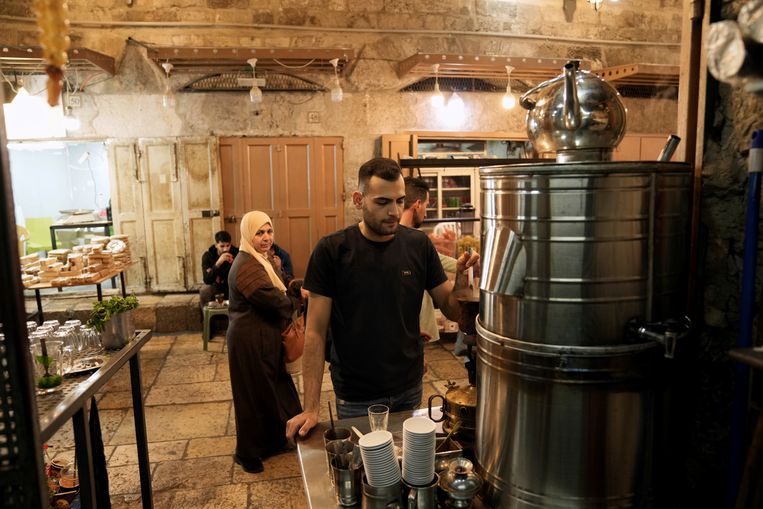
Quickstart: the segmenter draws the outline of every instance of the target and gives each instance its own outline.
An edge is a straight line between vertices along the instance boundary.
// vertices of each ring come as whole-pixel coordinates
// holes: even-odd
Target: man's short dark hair
[[[405,184],[405,197],[404,210],[409,209],[417,200],[421,200],[423,202],[427,200],[427,196],[429,192],[429,185],[423,179],[416,177],[409,177],[404,178]]]
[[[216,243],[231,243],[232,238],[230,234],[226,231],[222,230],[224,231],[219,231],[215,234],[214,238]]]
[[[358,174],[358,188],[361,193],[365,193],[369,181],[375,176],[391,182],[396,182],[403,173],[398,163],[394,160],[380,157],[372,159],[364,163],[360,168]]]

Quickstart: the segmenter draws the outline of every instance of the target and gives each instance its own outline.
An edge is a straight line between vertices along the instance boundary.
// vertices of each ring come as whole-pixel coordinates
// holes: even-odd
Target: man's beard
[[[363,220],[367,228],[375,234],[379,236],[385,236],[394,234],[398,228],[399,222],[397,219],[394,224],[386,223],[382,221],[377,221],[373,219],[369,219],[365,213]]]

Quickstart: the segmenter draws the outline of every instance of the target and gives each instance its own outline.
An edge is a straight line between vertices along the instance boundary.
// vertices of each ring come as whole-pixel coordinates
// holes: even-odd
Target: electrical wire
[[[291,69],[302,69],[307,67],[317,60],[314,58],[305,64],[300,66],[292,66],[285,64],[281,62],[277,59],[276,58],[272,58],[272,60],[283,67]]]

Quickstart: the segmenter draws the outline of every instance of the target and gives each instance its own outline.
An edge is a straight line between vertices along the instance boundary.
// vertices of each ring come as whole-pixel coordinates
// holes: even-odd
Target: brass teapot
[[[626,109],[617,90],[603,79],[588,71],[579,70],[579,61],[570,61],[564,66],[562,75],[538,85],[527,92],[520,99],[521,106],[528,110],[526,121],[528,136],[538,153],[557,151],[557,162],[589,160],[610,160],[614,149],[622,139],[626,125]]]
[[[477,392],[475,386],[470,384],[465,387],[461,387],[451,380],[446,383],[446,392],[444,396],[437,394],[430,396],[428,400],[428,415],[435,422],[443,421],[443,431],[447,433],[451,432],[458,441],[467,444],[473,443],[475,435],[476,423]],[[442,415],[438,420],[432,416],[433,403],[436,398],[442,398]]]

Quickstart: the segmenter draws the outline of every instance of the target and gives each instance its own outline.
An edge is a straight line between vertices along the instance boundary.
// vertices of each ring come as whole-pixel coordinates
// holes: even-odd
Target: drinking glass
[[[386,431],[387,429],[389,412],[389,407],[385,405],[376,404],[368,407],[368,412],[370,427],[371,431]]]
[[[220,305],[222,305],[224,302],[225,298],[224,293],[216,293],[215,296],[216,302]]]

